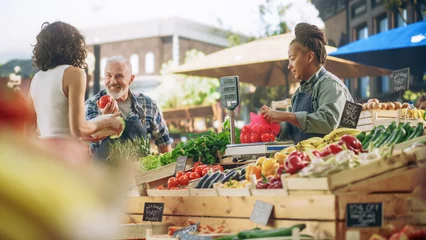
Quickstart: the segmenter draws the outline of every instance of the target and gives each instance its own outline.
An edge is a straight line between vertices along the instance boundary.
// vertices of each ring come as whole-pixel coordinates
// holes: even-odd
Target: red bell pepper
[[[287,173],[293,174],[297,172],[307,166],[310,163],[305,159],[307,159],[307,155],[303,153],[298,151],[294,151],[289,155],[284,164],[284,167]]]
[[[345,135],[343,136],[342,136],[340,141],[344,143],[347,147],[349,149],[353,151],[358,150],[358,152],[362,150],[362,143],[355,137],[349,135]]]
[[[330,145],[329,145],[325,148],[324,149],[321,153],[321,156],[324,157],[332,154],[334,155],[342,151],[343,150],[341,145],[339,144],[332,144]]]

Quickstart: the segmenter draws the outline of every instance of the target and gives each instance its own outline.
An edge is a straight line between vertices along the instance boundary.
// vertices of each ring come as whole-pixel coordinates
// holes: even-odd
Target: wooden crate
[[[201,188],[199,189],[195,188],[195,187],[198,182],[198,181],[188,184],[189,196],[218,196],[218,193],[216,188]]]
[[[362,111],[358,122],[357,129],[368,132],[369,131],[371,131],[374,126],[382,125],[386,126],[390,125],[392,121],[395,121],[398,125],[401,114],[401,111],[397,110],[368,110],[366,111]]]
[[[142,219],[141,219],[135,223],[130,223],[122,224],[119,230],[118,234],[117,239],[142,239],[146,238],[146,234],[148,229],[150,229],[151,230],[153,234],[158,235],[167,234],[168,228],[171,224],[165,223],[145,223],[147,222],[142,223]]]
[[[363,183],[368,180],[386,173],[406,167],[410,162],[414,162],[419,159],[426,159],[426,147],[416,149],[413,153],[400,153],[386,159],[382,159],[350,170],[341,171],[322,178],[304,178],[296,176],[282,176],[282,181],[288,190],[305,190],[328,191],[332,191],[352,185],[358,182]],[[374,179],[378,180],[379,178]]]
[[[313,235],[317,239],[322,239],[326,237],[330,239],[343,240],[347,230],[357,230],[361,232],[362,240],[367,239],[372,234],[378,232],[379,228],[347,229],[345,224],[346,204],[354,203],[382,202],[384,223],[402,224],[407,218],[409,211],[407,201],[412,194],[356,194],[334,195],[302,196],[274,196],[226,197],[139,197],[129,198],[127,211],[131,216],[134,222],[138,223],[142,221],[144,202],[164,202],[165,206],[163,218],[163,223],[172,224],[178,226],[186,226],[189,219],[205,224],[218,225],[224,225],[234,233],[258,226],[249,220],[255,201],[260,200],[274,205],[270,220],[266,227],[260,226],[263,229],[282,227],[288,227],[294,224],[303,223],[307,224],[307,229],[301,233]]]
[[[251,196],[250,187],[250,185],[246,185],[248,186],[244,188],[223,188],[219,186],[222,183],[215,183],[214,186],[218,194],[218,196]]]

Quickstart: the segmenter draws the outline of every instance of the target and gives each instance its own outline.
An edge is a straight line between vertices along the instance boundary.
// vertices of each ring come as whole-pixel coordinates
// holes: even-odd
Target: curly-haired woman
[[[121,122],[115,118],[119,114],[109,116],[99,121],[93,122],[87,122],[85,119],[85,113],[84,98],[86,87],[86,75],[83,68],[87,67],[85,60],[87,55],[84,37],[75,27],[69,24],[60,21],[52,23],[44,23],[40,32],[37,36],[37,41],[33,50],[33,63],[40,71],[36,73],[32,80],[30,90],[30,101],[34,107],[39,131],[41,139],[65,139],[88,138],[93,134],[104,128],[110,128],[120,134],[122,127]]]
[[[295,144],[308,138],[316,136],[322,137],[338,127],[338,122],[342,114],[346,101],[353,101],[352,97],[347,88],[339,78],[327,71],[324,67],[327,55],[325,47],[327,41],[324,32],[314,25],[306,23],[298,23],[295,29],[295,38],[290,44],[288,52],[289,60],[288,70],[290,70],[296,79],[301,81],[300,86],[296,91],[292,99],[292,113],[273,110],[266,106],[262,107],[260,112],[264,115],[267,120],[271,122],[281,122],[282,128],[279,138],[283,140],[286,139],[292,139]]]

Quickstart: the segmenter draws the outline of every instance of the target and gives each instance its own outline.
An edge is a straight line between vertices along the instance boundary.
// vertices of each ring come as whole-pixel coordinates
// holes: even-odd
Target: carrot
[[[217,229],[216,228],[210,225],[206,224],[207,229],[208,229],[212,232],[213,232]]]
[[[178,230],[182,229],[182,227],[181,227],[172,226],[168,228],[168,235],[171,236]]]

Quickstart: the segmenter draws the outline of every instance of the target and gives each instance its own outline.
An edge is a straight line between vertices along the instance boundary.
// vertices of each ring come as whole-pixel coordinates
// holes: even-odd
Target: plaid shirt
[[[140,119],[147,129],[147,133],[151,135],[151,139],[155,140],[155,144],[158,146],[166,146],[171,144],[172,140],[169,136],[168,129],[155,102],[150,97],[146,96],[141,93],[137,93],[130,90],[130,96],[132,101],[132,105],[130,113],[128,115],[126,120],[136,120]],[[86,112],[86,120],[90,120],[101,115],[102,114],[97,104],[98,100],[103,96],[107,94],[105,89],[100,91],[100,92],[87,100],[85,104]],[[91,143],[90,147],[92,151],[96,150],[100,146],[100,141],[95,143]]]

